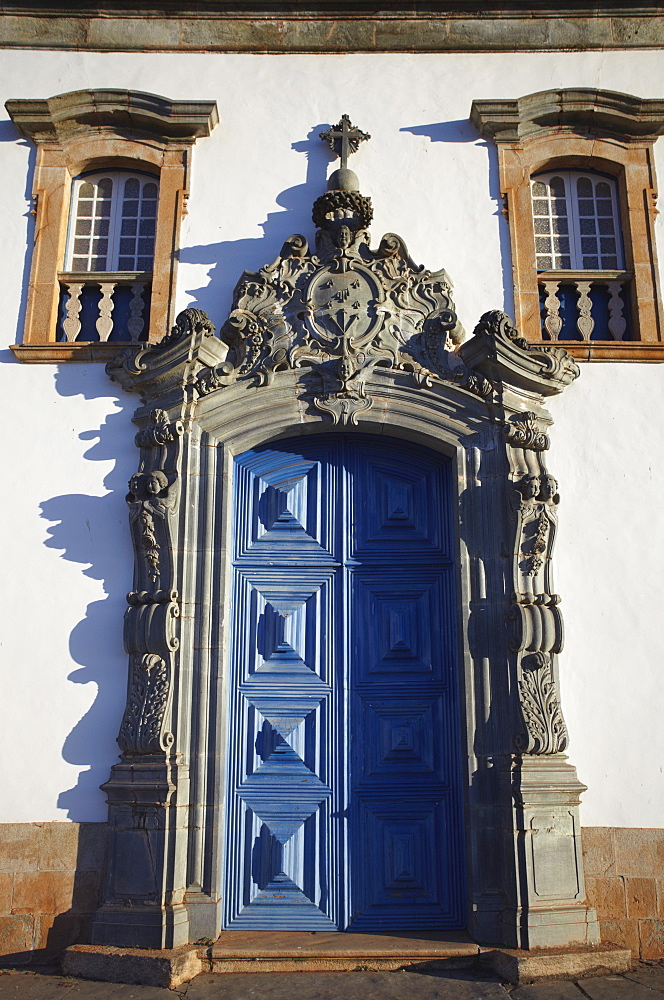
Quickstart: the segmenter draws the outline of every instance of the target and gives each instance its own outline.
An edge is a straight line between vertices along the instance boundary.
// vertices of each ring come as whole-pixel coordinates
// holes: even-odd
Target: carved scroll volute
[[[514,523],[514,539],[512,565],[514,591],[508,614],[511,650],[516,655],[519,708],[524,731],[516,736],[517,750],[529,754],[548,754],[562,752],[567,746],[568,736],[560,705],[557,683],[555,657],[562,650],[564,635],[558,595],[552,592],[551,559],[557,524],[556,510],[559,498],[556,480],[546,470],[543,455],[550,445],[544,420],[533,411],[513,416],[505,426],[511,472],[509,501]]]

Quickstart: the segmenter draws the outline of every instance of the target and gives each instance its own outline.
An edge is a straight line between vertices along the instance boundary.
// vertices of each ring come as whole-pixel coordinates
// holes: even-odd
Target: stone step
[[[566,979],[625,972],[631,965],[631,951],[611,945],[525,951],[479,946],[462,933],[358,934],[339,932],[262,932],[224,931],[214,945],[187,945],[176,949],[154,950],[75,944],[64,951],[62,965],[64,974],[79,978],[177,989],[201,973],[343,972],[348,971],[386,972],[404,968],[421,971],[442,972],[461,968],[483,975],[492,974],[504,982],[521,984],[549,978]]]
[[[465,934],[453,932],[416,932],[396,935],[331,932],[224,931],[209,952],[212,972],[287,972],[350,971],[355,970],[388,971],[419,964],[428,964],[433,968],[470,966],[477,960],[483,950]]]

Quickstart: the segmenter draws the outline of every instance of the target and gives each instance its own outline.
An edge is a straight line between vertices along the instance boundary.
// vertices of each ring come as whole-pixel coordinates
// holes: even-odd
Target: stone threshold
[[[314,932],[224,931],[210,950],[211,972],[238,972],[351,971],[355,970],[388,971],[419,963],[445,965],[474,964],[482,949],[462,932],[417,932],[393,935],[334,932]]]
[[[499,949],[478,945],[462,933],[417,932],[397,935],[332,932],[264,932],[225,931],[212,946],[189,946],[163,951],[83,945],[73,945],[65,951],[62,964],[64,973],[73,977],[136,985],[149,985],[175,989],[202,972],[239,973],[391,971],[407,967],[419,967],[438,970],[478,967],[509,982],[519,985],[549,978],[572,979],[584,976],[624,972],[632,966],[631,951],[611,945],[531,951]]]

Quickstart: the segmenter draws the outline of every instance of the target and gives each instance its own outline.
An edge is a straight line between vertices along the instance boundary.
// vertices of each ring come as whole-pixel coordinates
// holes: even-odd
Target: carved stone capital
[[[543,421],[535,412],[528,411],[524,413],[512,416],[505,426],[505,433],[508,443],[514,447],[536,451],[548,450],[550,443]]]

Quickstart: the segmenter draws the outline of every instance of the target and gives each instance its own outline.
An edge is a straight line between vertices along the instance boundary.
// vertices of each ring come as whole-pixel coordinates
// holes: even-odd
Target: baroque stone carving
[[[238,538],[222,510],[227,476],[219,462],[222,450],[235,455],[283,430],[318,430],[322,419],[344,426],[361,421],[381,431],[440,439],[458,455],[461,558],[475,560],[479,571],[461,574],[462,607],[469,610],[464,640],[476,698],[468,700],[467,717],[480,764],[468,804],[471,855],[496,859],[470,874],[477,939],[514,946],[549,943],[551,919],[565,941],[593,940],[576,889],[547,909],[547,925],[541,930],[540,870],[511,883],[498,859],[530,837],[551,869],[552,824],[541,803],[574,820],[580,786],[562,754],[567,739],[557,692],[556,658],[563,645],[563,624],[549,569],[556,530],[557,484],[544,465],[549,419],[542,405],[544,397],[562,391],[578,371],[562,350],[531,349],[504,313],[485,313],[472,338],[461,344],[448,275],[416,267],[400,237],[390,233],[372,250],[367,230],[372,214],[370,200],[359,192],[354,173],[343,166],[332,174],[330,189],[314,205],[315,243],[298,234],[288,239],[274,263],[240,278],[230,316],[218,337],[204,312],[192,308],[181,313],[167,341],[122,354],[108,366],[110,376],[143,400],[136,416],[141,461],[128,495],[135,552],[135,575],[124,622],[130,672],[127,705],[118,737],[123,754],[105,788],[109,796],[110,866],[104,905],[95,922],[97,943],[157,948],[219,934],[217,893],[220,872],[213,858],[220,832],[219,808],[226,790],[216,765],[226,753],[219,701],[212,697],[230,627],[223,614],[224,562]],[[555,863],[555,873],[581,870],[578,851],[573,862]],[[512,558],[505,602],[504,551]],[[499,630],[507,602],[507,631]]]
[[[172,502],[170,478],[161,468],[150,472],[138,473],[131,477],[127,499],[130,516],[130,523],[137,557],[142,556],[145,564],[143,568],[145,574],[154,588],[159,589],[164,572],[161,560],[161,551],[168,551],[167,526],[167,512]],[[152,432],[139,432],[139,436],[144,433]]]
[[[508,498],[515,522],[513,565],[514,595],[507,615],[510,634],[510,647],[516,655],[520,712],[524,731],[516,736],[516,749],[528,754],[549,754],[562,752],[567,746],[567,733],[558,698],[554,656],[562,650],[564,635],[562,617],[558,606],[559,596],[551,592],[550,560],[556,531],[556,507],[559,501],[557,482],[544,467],[542,455],[549,445],[549,439],[541,420],[534,411],[512,415],[504,427],[512,472],[518,474]]]
[[[178,594],[174,591],[159,591],[155,593],[134,590],[127,598],[129,605],[126,612],[124,629],[125,647],[130,656],[130,676],[127,702],[117,741],[124,753],[139,754],[165,752],[173,745],[173,736],[163,732],[163,724],[171,692],[172,654],[178,649],[179,641],[175,633],[175,626],[179,613]]]
[[[368,227],[373,215],[371,200],[360,193],[356,174],[347,168],[347,158],[367,136],[344,118],[321,136],[341,158],[341,167],[332,173],[327,191],[314,202],[312,217],[317,229],[313,250],[304,235],[294,234],[285,242],[277,259],[256,272],[244,272],[236,287],[231,312],[219,335],[228,352],[222,362],[197,371],[190,383],[197,395],[203,396],[236,382],[248,381],[266,386],[280,370],[302,370],[301,391],[313,407],[330,416],[335,423],[354,423],[374,402],[367,385],[377,367],[408,373],[421,383],[443,378],[482,396],[491,392],[491,385],[484,377],[472,371],[454,351],[464,335],[455,312],[450,279],[445,271],[429,272],[413,263],[403,240],[397,234],[386,233],[376,250],[371,249]],[[159,346],[159,351],[195,334],[206,336],[213,332],[212,324],[201,310],[187,309],[179,317],[171,334]],[[136,375],[141,358],[123,361]]]
[[[205,336],[214,336],[215,328],[207,314],[202,310],[190,307],[184,310],[176,317],[176,321],[170,332],[160,343],[160,347],[168,347],[185,337],[197,333],[201,333]]]
[[[182,421],[170,420],[166,410],[157,406],[146,413],[143,425],[136,435],[135,442],[142,451],[141,470],[131,477],[127,496],[130,524],[135,553],[134,590],[128,594],[124,631],[125,647],[130,656],[130,674],[127,702],[117,741],[125,755],[168,753],[174,741],[173,735],[164,731],[164,721],[171,693],[172,658],[179,645],[175,627],[179,613],[178,592],[170,588],[173,575],[169,519],[174,511],[177,489],[177,473],[165,470],[166,463],[177,464],[176,448],[184,430]]]
[[[537,415],[531,411],[514,416],[506,426],[505,431],[508,442],[517,447],[541,451],[547,450],[550,444],[548,436],[539,426]]]
[[[551,345],[531,344],[521,336],[509,317],[503,311],[493,310],[483,314],[475,329],[473,337],[460,348],[459,353],[468,366],[491,380],[501,381],[506,379],[516,388],[548,395],[559,392],[579,375],[579,368],[563,348]]]
[[[331,415],[335,423],[356,422],[359,414],[373,405],[365,384],[376,366],[409,372],[421,381],[443,378],[483,395],[492,387],[453,355],[453,346],[463,336],[454,309],[451,284],[445,271],[432,273],[414,265],[400,236],[386,234],[376,251],[371,250],[365,226],[370,212],[360,192],[330,191],[314,207],[314,217],[321,227],[316,237],[316,253],[310,253],[306,239],[299,235],[289,238],[275,262],[256,273],[245,272],[237,286],[231,313],[221,332],[235,379],[252,379],[258,384],[267,384],[279,370],[308,368],[312,371],[303,384],[315,407]],[[203,393],[227,383],[227,366],[198,380]]]
[[[357,151],[361,142],[370,139],[370,135],[361,131],[351,124],[349,116],[344,114],[337,125],[319,134],[320,138],[327,142],[333,152],[340,156],[342,169],[347,167],[347,155]]]
[[[148,448],[156,446],[163,446],[173,442],[183,433],[183,427],[181,422],[177,421],[171,424],[168,420],[164,410],[156,408],[151,411],[149,425],[138,432],[135,439],[136,446],[140,448]]]
[[[132,665],[129,694],[117,741],[124,754],[157,753],[168,750],[173,744],[173,734],[162,732],[163,723],[170,687],[169,669],[166,660],[153,653],[148,653],[132,657]]]
[[[516,741],[517,747],[527,753],[534,754],[542,754],[557,753],[566,748],[569,739],[558,701],[555,681],[553,676],[550,656],[544,653],[538,652],[522,660],[522,673],[519,682],[521,709],[526,728],[527,736],[518,735]]]

